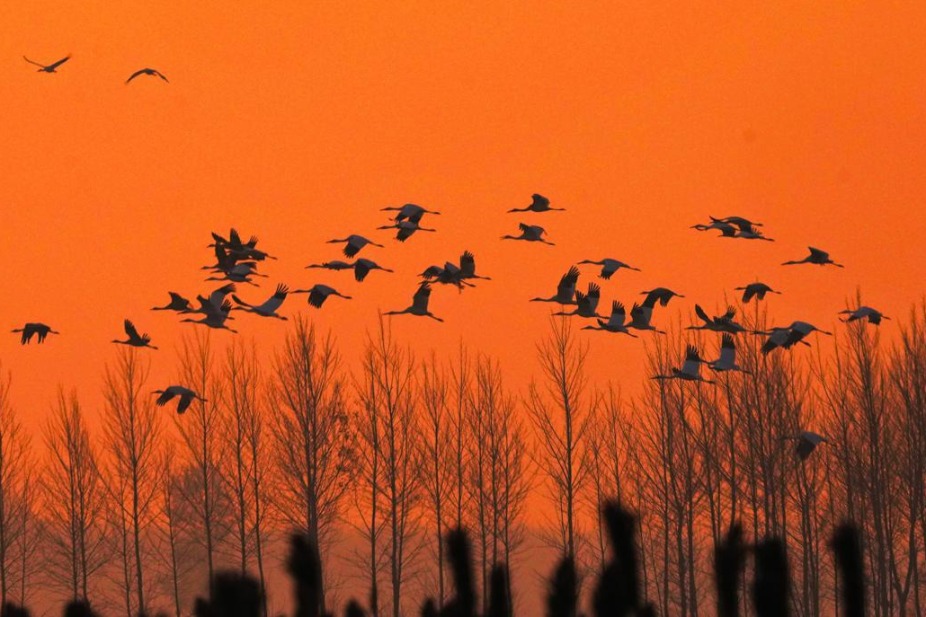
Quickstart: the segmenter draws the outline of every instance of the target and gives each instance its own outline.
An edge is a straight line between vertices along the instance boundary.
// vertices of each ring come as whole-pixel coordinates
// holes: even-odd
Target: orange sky
[[[124,317],[154,338],[152,388],[172,381],[179,333],[195,327],[149,309],[175,290],[192,297],[211,288],[198,267],[210,262],[209,231],[237,227],[281,259],[261,267],[270,276],[260,290],[241,289],[243,298],[261,302],[279,280],[298,288],[325,281],[356,297],[310,310],[300,295],[287,301],[283,314],[305,311],[336,332],[350,360],[378,311],[406,307],[423,268],[474,250],[481,271],[495,279],[463,293],[440,287],[432,296],[432,310],[447,323],[407,317],[394,318],[396,333],[420,349],[453,347],[459,339],[500,358],[512,387],[521,388],[535,367],[534,342],[546,329],[550,305],[528,304],[530,296],[551,294],[561,274],[576,260],[613,256],[643,268],[603,282],[605,307],[614,296],[631,305],[640,290],[664,284],[690,297],[655,317],[664,326],[699,302],[710,310],[725,305],[724,293],[758,277],[787,294],[771,300],[778,322],[804,319],[826,328],[859,285],[868,303],[900,317],[922,295],[926,134],[924,3],[900,3],[887,10],[875,2],[727,3],[562,3],[545,7],[536,2],[138,2],[32,0],[0,4],[0,209],[0,259],[4,272],[0,325],[6,329],[41,320],[65,332],[44,346],[21,347],[13,333],[0,339],[2,366],[13,371],[14,401],[31,426],[43,422],[58,383],[77,386],[88,405],[98,406],[103,364],[113,357]],[[355,283],[349,274],[302,270],[310,262],[340,257],[324,240],[350,232],[384,240],[387,249],[368,248],[362,254],[398,271]],[[613,377],[630,393],[640,386],[641,341],[585,332],[591,342],[594,378]],[[410,201],[444,212],[425,221],[441,230],[400,244],[375,227],[387,220],[378,208]],[[711,215],[738,214],[762,221],[775,243],[720,240],[687,228]],[[240,314],[236,323],[266,351],[281,341],[285,326]],[[499,241],[523,220],[544,225],[556,247]],[[782,260],[804,257],[808,243],[829,250],[847,269],[778,266]],[[504,212],[527,204],[537,191],[569,212],[524,216]],[[39,73],[20,56],[51,62],[68,53],[74,57],[54,75]],[[147,65],[162,70],[172,83],[143,78],[125,87],[127,75]]]

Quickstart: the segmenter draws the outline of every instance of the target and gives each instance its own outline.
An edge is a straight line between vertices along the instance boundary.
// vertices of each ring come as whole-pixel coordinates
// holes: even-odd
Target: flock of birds
[[[258,272],[258,263],[276,258],[257,247],[258,239],[253,236],[245,243],[236,229],[231,229],[227,238],[212,232],[215,263],[202,268],[213,274],[205,280],[224,282],[207,296],[197,295],[195,303],[170,290],[170,303],[151,309],[198,316],[180,320],[212,328],[238,333],[228,325],[234,311],[247,312],[260,317],[287,320],[279,311],[289,294],[307,294],[308,305],[320,309],[330,297],[353,299],[327,284],[316,284],[309,288],[290,290],[285,284],[278,284],[273,294],[261,304],[251,304],[235,294],[238,284],[256,285],[254,278],[267,276]],[[613,299],[609,316],[598,314],[602,286],[591,281],[584,292],[577,287],[582,265],[600,267],[599,278],[607,281],[622,269],[640,271],[626,262],[611,258],[597,260],[585,259],[570,267],[562,276],[553,295],[530,300],[558,304],[563,308],[556,315],[595,319],[597,324],[581,328],[636,337],[635,332],[666,333],[652,324],[656,306],[666,307],[672,299],[685,297],[669,288],[659,287],[641,292],[643,302],[634,302],[628,314],[624,304]],[[760,350],[764,354],[801,344],[810,345],[805,339],[812,333],[832,334],[802,320],[764,331],[751,331],[736,321],[736,308],[730,307],[723,315],[709,316],[698,303],[694,308],[699,323],[688,327],[722,334],[718,358],[711,360],[704,358],[698,348],[688,344],[682,366],[651,378],[715,384],[700,372],[705,365],[714,372],[749,372],[737,363],[736,335],[747,332],[767,336]],[[429,266],[418,275],[421,279],[408,307],[383,313],[388,316],[405,314],[444,321],[428,309],[434,285],[452,285],[461,290],[489,277],[477,274],[474,254],[466,250],[457,261]],[[354,261],[333,260],[308,265],[307,269],[352,270],[355,280],[362,283],[373,271],[394,272],[365,257],[356,257],[367,246],[383,248],[381,244],[357,233],[327,241],[343,245],[343,256]],[[438,230],[421,225],[424,215],[441,215],[436,211],[411,203],[381,209],[396,213],[390,222],[376,229],[395,230],[397,241],[405,242],[418,232],[434,233]],[[738,216],[730,216],[691,226],[698,231],[719,230],[719,237],[774,242],[762,232],[763,224]],[[177,413],[183,413],[194,400],[206,401],[194,391],[181,385],[172,385],[156,392],[158,406],[178,398]],[[45,323],[31,322],[12,331],[21,334],[21,344],[43,343],[49,334],[61,334]],[[518,235],[504,235],[500,239],[553,245],[542,226],[520,222]],[[111,342],[138,348],[157,349],[148,333],[141,333],[128,318],[123,322],[126,339]],[[842,312],[846,322],[865,320],[875,325],[888,318],[875,308],[864,306]],[[810,264],[843,268],[823,250],[809,246],[809,254],[802,259],[787,261],[781,265]],[[754,282],[741,287],[743,303],[764,300],[767,294],[781,294],[763,282]],[[507,212],[541,214],[566,209],[553,207],[547,197],[534,193],[530,204]],[[804,461],[818,444],[827,440],[809,430],[798,435],[797,455]],[[53,73],[71,58],[70,54],[50,65],[23,58],[39,68],[38,72]],[[143,75],[169,81],[156,69],[144,68],[130,74],[126,84]]]

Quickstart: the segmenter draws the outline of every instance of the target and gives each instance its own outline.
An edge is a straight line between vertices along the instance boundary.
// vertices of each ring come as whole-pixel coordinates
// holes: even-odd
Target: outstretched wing
[[[23,56],[24,60],[31,64],[41,67],[44,69],[45,65],[42,64],[31,60],[25,56]]]
[[[131,321],[125,318],[124,323],[124,329],[128,337],[131,339],[141,338],[138,333],[137,329]]]
[[[830,255],[826,251],[813,247],[808,247],[811,254],[811,257],[816,258],[826,258]]]
[[[427,311],[429,299],[431,292],[430,284],[423,284],[417,289],[413,297],[412,308],[423,311]]]
[[[49,70],[53,70],[64,63],[68,61],[71,57],[72,56],[68,55],[63,58],[48,66]]]
[[[614,300],[616,301],[612,301],[612,309],[610,319],[609,317],[608,325],[612,327],[622,327],[626,319],[626,311],[624,306],[621,302]]]
[[[127,84],[129,83],[137,77],[145,73],[145,69],[140,69],[132,74],[126,81],[125,83]],[[215,234],[213,234],[213,237],[216,238]],[[216,241],[218,242],[218,238]]]
[[[713,319],[709,318],[705,311],[697,303],[695,306],[695,313],[700,319],[706,323],[712,323]]]
[[[160,395],[156,400],[156,405],[163,406],[172,399],[173,399],[176,393],[172,388],[166,388]]]
[[[169,80],[160,72],[156,70],[154,70],[154,74],[159,77],[166,82],[168,82],[169,84]]]

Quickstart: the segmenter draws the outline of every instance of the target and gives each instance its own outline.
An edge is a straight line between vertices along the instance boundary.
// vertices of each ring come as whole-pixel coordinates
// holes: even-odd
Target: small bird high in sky
[[[161,73],[157,70],[152,68],[145,68],[135,71],[125,82],[126,86],[136,78],[143,75],[148,76],[153,76],[158,77],[164,81],[169,83],[168,79]]]
[[[57,72],[57,68],[69,60],[72,56],[68,55],[51,64],[45,65],[34,61],[25,56],[22,57],[29,63],[39,67],[38,72],[55,73]]]

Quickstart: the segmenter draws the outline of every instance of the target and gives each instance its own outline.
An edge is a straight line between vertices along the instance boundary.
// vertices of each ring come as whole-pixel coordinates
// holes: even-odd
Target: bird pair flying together
[[[34,61],[23,55],[24,60],[31,64],[40,67],[37,72],[57,73],[57,69],[71,58],[70,54],[55,62],[47,65]],[[162,73],[155,69],[151,68],[143,68],[133,73],[125,82],[127,84],[136,78],[143,75],[158,77],[168,83],[168,79]]]

